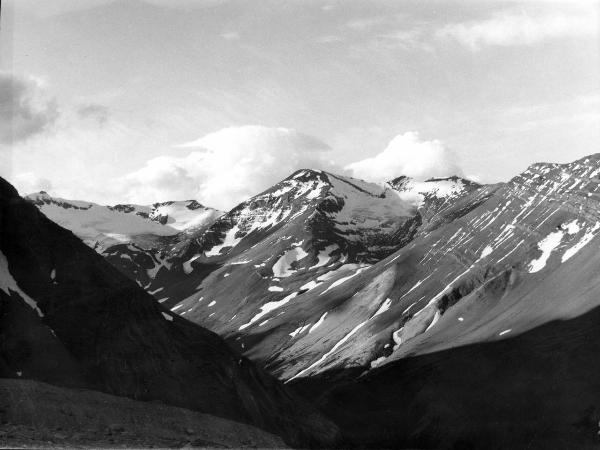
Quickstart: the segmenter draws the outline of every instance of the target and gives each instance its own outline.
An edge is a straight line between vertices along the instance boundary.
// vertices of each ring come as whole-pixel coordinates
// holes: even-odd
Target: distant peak
[[[312,180],[323,179],[325,172],[320,170],[312,169],[301,169],[292,173],[286,180],[291,180],[293,179],[301,181],[308,181]]]

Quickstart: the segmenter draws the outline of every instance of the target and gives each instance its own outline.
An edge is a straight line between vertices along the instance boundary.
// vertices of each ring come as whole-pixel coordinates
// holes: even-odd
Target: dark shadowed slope
[[[291,444],[326,443],[335,438],[336,428],[273,378],[258,370],[247,360],[232,350],[216,335],[165,310],[149,295],[111,266],[70,232],[50,221],[30,203],[20,198],[12,186],[0,179],[0,289],[0,315],[2,339],[0,349],[0,374],[4,377],[23,377],[65,385],[90,387],[114,394],[145,400],[157,399],[167,403],[255,425],[278,434]]]
[[[499,341],[465,346],[424,355],[404,358],[377,369],[358,379],[343,371],[325,373],[316,378],[300,379],[298,387],[318,398],[323,411],[338,422],[344,433],[345,446],[363,448],[534,449],[600,449],[600,309],[597,308],[579,317],[564,321],[554,321],[515,337]]]

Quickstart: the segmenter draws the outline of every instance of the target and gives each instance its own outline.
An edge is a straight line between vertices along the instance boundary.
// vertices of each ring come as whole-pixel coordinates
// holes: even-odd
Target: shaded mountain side
[[[543,449],[594,449],[600,447],[600,359],[600,307],[574,319],[550,322],[521,335],[500,341],[469,345],[419,356],[407,357],[374,370],[361,378],[359,369],[330,371],[294,382],[297,389],[308,397],[313,397],[324,413],[335,420],[342,430],[344,438],[342,447],[354,448]]]
[[[20,198],[12,186],[0,178],[0,249],[5,265],[2,304],[3,343],[0,347],[0,366],[4,375],[20,376],[65,385],[86,387],[141,400],[155,400],[255,425],[280,435],[292,445],[328,444],[336,438],[336,428],[291,391],[231,349],[216,334],[184,320],[164,309],[149,295],[111,266],[70,232],[50,221],[30,203]],[[50,371],[45,369],[55,358],[66,363]],[[13,303],[18,300],[30,310],[28,315]],[[31,348],[29,353],[19,353],[18,348]],[[49,332],[55,339],[45,342]]]
[[[67,389],[32,380],[0,379],[0,445],[4,448],[112,448],[118,447],[139,448],[159,447],[164,448],[285,448],[281,438],[254,427],[181,408],[166,405],[159,402],[141,402],[84,389]]]

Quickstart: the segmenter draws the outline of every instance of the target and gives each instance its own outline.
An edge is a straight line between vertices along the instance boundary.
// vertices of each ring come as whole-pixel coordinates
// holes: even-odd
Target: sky
[[[453,1],[255,0],[11,0],[2,2],[0,53],[0,175],[13,182],[22,194],[44,189],[56,196],[108,204],[191,199],[225,210],[301,168],[321,169],[378,182],[405,175],[421,178],[458,174],[482,182],[506,181],[537,161],[566,162],[600,151],[600,3],[596,1]]]

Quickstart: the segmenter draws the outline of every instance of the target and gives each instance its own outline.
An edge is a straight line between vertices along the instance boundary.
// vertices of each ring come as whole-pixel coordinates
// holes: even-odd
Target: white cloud
[[[345,169],[351,171],[353,176],[373,181],[387,181],[399,176],[403,175],[419,179],[457,175],[461,176],[463,172],[457,163],[455,155],[439,140],[423,141],[416,132],[407,132],[393,138],[386,148],[380,153],[375,156],[347,165]]]
[[[120,190],[129,197],[128,201],[146,203],[158,201],[189,198],[194,198],[207,205],[222,209],[229,209],[241,201],[258,193],[291,174],[295,170],[303,168],[316,168],[329,169],[335,166],[324,159],[330,147],[315,138],[290,129],[258,126],[243,126],[223,129],[180,147],[199,149],[183,157],[170,157],[164,156],[150,160],[144,167],[124,177],[121,181]]]
[[[21,195],[26,195],[37,192],[42,191],[50,192],[52,189],[52,184],[50,180],[36,176],[33,172],[26,172],[24,173],[20,173],[13,177],[12,182],[17,189]]]
[[[240,39],[240,35],[238,32],[234,31],[229,31],[231,32],[225,32],[219,35],[224,39],[227,40],[238,40]]]
[[[547,10],[543,11],[538,10],[512,9],[497,12],[490,17],[486,19],[446,25],[434,34],[438,39],[453,39],[475,52],[485,46],[502,46],[531,45],[551,39],[571,37],[598,36],[598,8],[583,7],[551,11]]]

